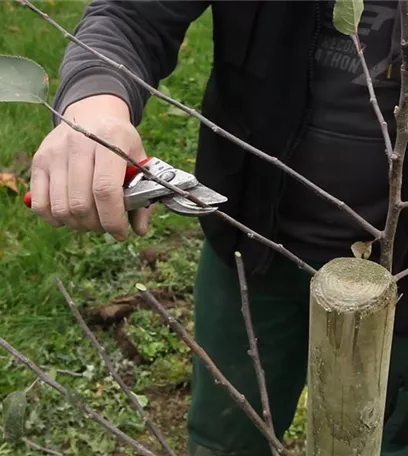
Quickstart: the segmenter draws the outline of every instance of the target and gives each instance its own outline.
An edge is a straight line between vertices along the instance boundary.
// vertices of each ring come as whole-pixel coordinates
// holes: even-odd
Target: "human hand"
[[[31,193],[31,207],[34,212],[53,226],[68,226],[79,231],[108,232],[117,240],[124,240],[128,234],[128,217],[134,231],[141,236],[147,233],[149,218],[153,207],[141,209],[127,214],[124,209],[123,196],[123,184],[127,165],[126,161],[109,150],[63,123],[61,123],[46,136],[33,158],[30,187]],[[63,115],[87,130],[117,146],[137,162],[147,157],[140,136],[130,121],[128,106],[122,99],[109,95],[98,95],[81,100],[69,106]]]

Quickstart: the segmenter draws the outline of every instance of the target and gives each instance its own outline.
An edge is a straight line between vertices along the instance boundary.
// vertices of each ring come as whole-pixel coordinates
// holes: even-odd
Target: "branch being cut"
[[[163,100],[185,112],[195,118],[208,127],[215,133],[229,140],[243,149],[272,164],[288,174],[324,199],[335,205],[344,212],[350,215],[353,220],[365,230],[373,236],[374,240],[381,239],[382,232],[376,228],[358,214],[344,202],[336,198],[279,160],[278,158],[270,156],[264,152],[233,135],[217,125],[192,108],[190,108],[166,95],[147,83],[141,78],[130,70],[125,66],[105,56],[83,42],[70,33],[45,13],[36,7],[29,0],[14,0],[27,7],[47,21],[51,25],[58,30],[70,41],[76,44],[107,64],[124,73],[151,94]]]
[[[77,321],[86,335],[93,345],[105,363],[109,371],[128,398],[133,408],[141,415],[146,426],[161,445],[167,452],[170,456],[175,456],[175,454],[169,445],[164,436],[161,432],[150,419],[148,415],[143,408],[137,398],[129,389],[114,367],[112,362],[103,347],[102,347],[93,333],[87,325],[79,311],[76,304],[59,278],[55,279],[59,289]]]
[[[242,303],[242,312],[248,336],[250,350],[247,352],[252,359],[260,393],[264,419],[269,428],[271,433],[276,436],[272,419],[265,375],[261,362],[252,320],[249,304],[247,280],[246,282],[244,263],[241,254],[236,251],[235,256],[237,269],[240,286],[241,299]],[[276,447],[270,444],[270,448],[273,456],[277,456],[278,454]]]
[[[106,430],[131,447],[141,456],[157,456],[152,452],[119,429],[100,415],[94,410],[83,402],[75,401],[72,403],[82,412],[85,417],[91,419],[104,427]],[[51,378],[32,361],[26,357],[7,342],[7,341],[0,337],[0,346],[13,356],[16,359],[36,374],[39,379],[57,391],[62,395],[66,397],[68,393],[67,389],[59,383]]]
[[[253,424],[257,427],[267,440],[270,445],[273,446],[280,455],[287,455],[287,452],[281,443],[244,396],[235,388],[221,372],[203,348],[193,339],[179,322],[172,316],[168,312],[152,294],[147,290],[145,286],[137,283],[136,287],[144,299],[154,311],[158,313],[171,328],[202,361],[213,377],[216,383],[223,387],[226,391],[237,404],[246,414]]]
[[[145,166],[141,165],[127,155],[118,147],[98,136],[88,131],[79,125],[67,119],[52,108],[49,104],[42,100],[38,100],[59,118],[73,129],[105,147],[125,160],[134,166],[148,178],[177,194],[195,203],[201,207],[212,207],[202,201],[187,191],[182,190],[151,173]],[[280,244],[275,243],[236,220],[227,214],[217,209],[213,213],[245,233],[249,238],[254,239],[282,254],[297,264],[299,268],[307,272],[313,276],[316,270]]]

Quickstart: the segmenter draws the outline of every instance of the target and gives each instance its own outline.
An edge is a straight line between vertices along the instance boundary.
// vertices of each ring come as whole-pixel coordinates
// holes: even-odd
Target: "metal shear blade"
[[[131,211],[148,206],[158,201],[162,202],[165,205],[172,211],[183,215],[192,216],[200,216],[209,214],[217,210],[217,207],[202,207],[187,199],[176,194],[167,188],[151,180],[147,179],[141,174],[137,174],[129,184],[124,189],[124,202],[126,211]],[[207,205],[213,205],[222,203],[228,200],[226,197],[199,183],[194,175],[173,167],[165,162],[155,157],[150,157],[145,165],[151,173],[170,183],[180,189],[187,191]]]
[[[170,210],[177,213],[188,216],[201,216],[211,214],[219,208],[217,207],[202,207],[191,201],[179,195],[173,195],[175,196],[161,198],[161,202]],[[201,184],[199,184],[188,191],[192,196],[196,197],[204,203],[209,205],[220,204],[227,201],[226,197]]]

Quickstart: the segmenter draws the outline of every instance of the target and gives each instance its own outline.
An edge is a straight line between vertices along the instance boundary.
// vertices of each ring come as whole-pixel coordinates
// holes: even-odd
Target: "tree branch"
[[[168,312],[152,294],[147,290],[145,286],[137,283],[136,288],[141,294],[143,298],[150,306],[154,311],[158,313],[171,328],[202,361],[213,377],[216,383],[226,390],[226,391],[264,436],[270,444],[276,448],[278,453],[285,456],[288,453],[280,442],[244,396],[235,388],[221,372],[203,348],[193,339],[179,322],[172,316]]]
[[[288,174],[324,199],[335,205],[344,212],[350,215],[354,221],[373,236],[375,240],[380,239],[382,234],[381,231],[376,228],[358,214],[344,202],[336,198],[300,174],[295,171],[275,157],[270,156],[264,152],[223,129],[205,117],[200,113],[192,109],[164,94],[147,83],[136,74],[123,65],[105,56],[83,42],[71,34],[54,20],[35,6],[29,0],[14,0],[27,7],[34,12],[39,15],[51,25],[58,30],[70,41],[76,44],[107,64],[124,73],[151,94],[163,100],[185,112],[198,120],[209,128],[215,133],[229,140],[243,149],[272,164]]]
[[[391,157],[391,162],[389,190],[389,205],[384,232],[384,236],[381,240],[381,264],[390,271],[392,271],[394,247],[395,236],[402,207],[401,195],[403,175],[403,168],[406,150],[408,142],[408,15],[407,2],[402,0],[399,4],[401,12],[401,44],[402,54],[401,77],[401,86],[399,104],[394,110],[397,126],[397,136],[394,151]]]
[[[387,123],[384,118],[379,105],[374,89],[373,84],[366,60],[364,56],[364,51],[362,47],[358,35],[351,36],[352,37],[356,50],[361,62],[363,70],[365,76],[370,97],[370,103],[372,104],[373,108],[381,127],[381,129],[385,143],[386,150],[386,154],[388,161],[391,167],[392,153],[393,155],[393,149],[390,137]]]
[[[397,282],[407,276],[408,276],[408,269],[406,269],[394,275],[394,278]]]
[[[236,251],[235,256],[237,269],[240,286],[240,290],[242,305],[242,312],[245,324],[249,342],[249,349],[248,354],[252,359],[260,393],[264,419],[272,434],[276,437],[273,423],[268,394],[265,374],[261,362],[252,320],[249,304],[247,280],[246,282],[244,263],[241,254]],[[277,456],[279,454],[276,447],[270,443],[270,448],[273,456]]]
[[[101,345],[82,317],[76,304],[68,292],[61,280],[57,277],[56,281],[59,289],[77,321],[86,335],[105,363],[108,370],[131,402],[132,407],[141,415],[146,426],[157,440],[170,456],[175,456],[175,454],[167,442],[163,434],[154,424],[150,419],[148,415],[143,408],[135,395],[133,394],[115,369],[105,349]]]
[[[135,160],[128,156],[118,147],[98,136],[88,131],[79,125],[67,119],[56,111],[46,101],[38,100],[59,118],[73,129],[105,147],[125,160],[134,166],[148,178],[181,196],[195,203],[201,207],[212,207],[200,200],[200,199],[160,178],[151,173],[145,166],[139,164]],[[236,220],[227,214],[217,209],[213,213],[245,233],[248,237],[256,240],[282,254],[297,264],[298,267],[312,275],[316,272],[316,270],[287,249],[282,245],[274,242],[270,240]]]
[[[22,440],[28,447],[36,451],[42,452],[53,456],[63,456],[63,453],[62,453],[58,451],[47,448],[40,445],[27,438],[23,437]],[[4,430],[2,426],[0,426],[0,431],[3,432]]]
[[[108,431],[127,444],[135,450],[140,456],[158,456],[123,432],[111,423],[101,416],[94,410],[83,402],[73,401],[72,405],[78,408],[83,414],[87,418],[91,419],[104,427]],[[7,342],[7,341],[0,337],[0,346],[4,349],[33,372],[45,383],[57,391],[66,398],[68,390],[56,381],[52,379],[44,372],[32,361],[26,357]]]

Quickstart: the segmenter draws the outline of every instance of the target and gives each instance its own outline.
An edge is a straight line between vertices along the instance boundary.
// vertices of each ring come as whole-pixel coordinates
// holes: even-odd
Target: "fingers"
[[[51,210],[49,184],[49,176],[45,169],[38,165],[38,161],[33,160],[33,165],[31,175],[30,187],[31,193],[31,207],[34,212],[50,224],[57,227],[63,225],[53,217]]]
[[[69,219],[67,223],[74,228],[76,223],[80,226],[82,230],[100,232],[104,231],[100,221],[97,209],[93,195],[93,180],[95,160],[95,146],[90,140],[84,139],[83,144],[78,144],[71,148],[68,159],[68,171],[67,194],[69,209],[71,215],[74,222],[74,226]]]
[[[123,199],[123,182],[126,166],[126,162],[120,157],[98,144],[95,151],[95,161],[92,187],[92,191],[95,204],[99,216],[100,224],[104,230],[112,235],[115,239],[120,240],[126,239],[128,234],[127,219]]]
[[[152,205],[147,208],[143,208],[129,213],[129,220],[133,230],[136,234],[140,236],[144,236],[148,233],[149,227],[149,220],[155,208],[155,205]]]
[[[32,210],[53,226],[67,226],[77,230],[109,233],[119,241],[127,238],[129,221],[124,207],[123,194],[123,185],[127,162],[109,150],[81,134],[74,131],[62,123],[48,135],[34,157],[31,182]],[[96,123],[86,128],[119,148],[138,162],[146,157],[141,140],[137,132],[129,122],[118,121],[105,119],[103,123],[97,119]],[[148,229],[148,220],[152,209],[138,211],[131,216],[135,232],[144,235]]]
[[[54,159],[51,163],[49,177],[49,194],[51,205],[51,212],[54,219],[59,223],[81,231],[81,226],[71,215],[68,194],[68,157],[64,154],[58,154],[54,154]]]

